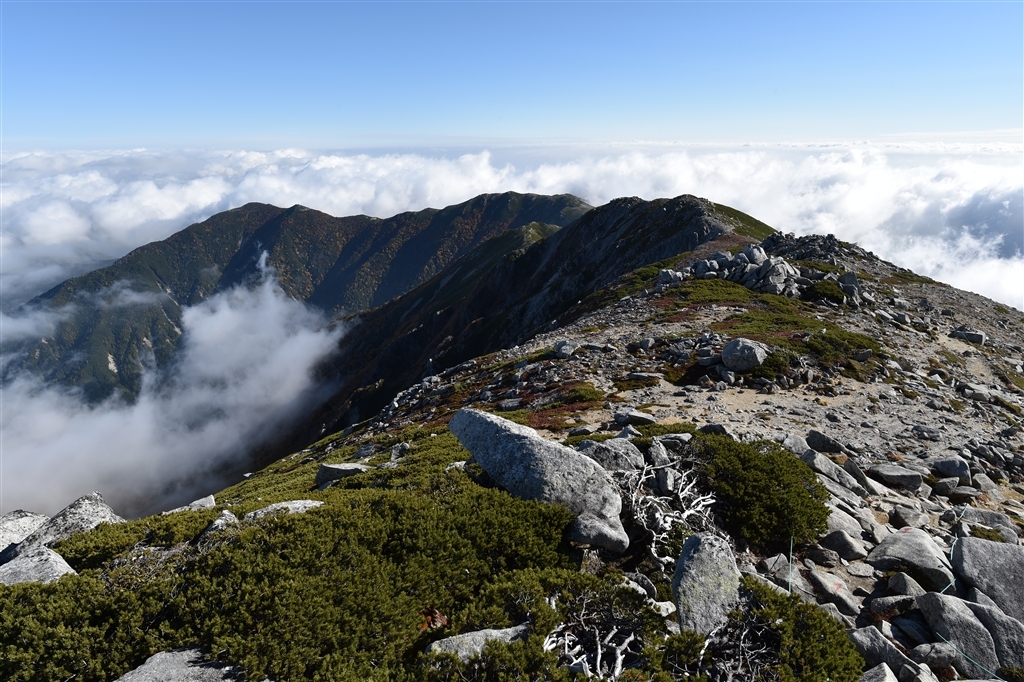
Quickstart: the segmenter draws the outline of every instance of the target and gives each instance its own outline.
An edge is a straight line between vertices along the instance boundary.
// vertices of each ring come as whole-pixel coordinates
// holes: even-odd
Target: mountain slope
[[[139,393],[144,368],[161,369],[169,364],[181,337],[181,307],[199,304],[215,292],[258,278],[263,253],[287,294],[331,313],[362,310],[387,300],[423,282],[464,252],[502,233],[533,222],[564,226],[591,207],[571,195],[544,196],[507,193],[481,196],[448,208],[405,213],[386,219],[358,216],[338,218],[300,206],[284,209],[254,203],[213,216],[162,241],[142,246],[110,266],[65,282],[27,304],[25,310],[54,312],[62,317],[51,336],[6,345],[2,352],[18,358],[4,367],[5,378],[26,369],[51,382],[80,386],[89,400],[100,400],[114,393],[130,399]]]
[[[159,652],[190,646],[194,656],[229,663],[252,680],[668,680],[722,679],[856,682],[870,668],[872,678],[1013,680],[1020,669],[1024,516],[1024,314],[894,266],[834,237],[772,235],[760,251],[736,248],[749,240],[716,216],[722,207],[686,197],[675,200],[695,218],[678,226],[704,226],[716,238],[612,277],[577,302],[546,308],[525,286],[495,300],[535,314],[542,328],[520,332],[514,344],[404,385],[384,409],[281,458],[191,508],[61,536],[51,547],[69,564],[58,582],[0,585],[0,677],[13,680],[112,680]],[[465,407],[502,416],[519,425],[493,435],[494,448],[522,454],[538,438],[566,458],[586,456],[601,466],[621,504],[618,516],[630,542],[624,551],[570,541],[571,510],[496,484],[503,472],[483,446],[447,425]],[[361,316],[403,326],[392,347],[433,318],[460,313],[462,303],[540,265],[553,275],[566,272],[536,255],[571,247],[538,237],[533,224],[480,246],[410,294]],[[616,272],[614,253],[660,255],[638,236],[636,246],[578,243],[572,267],[587,266],[581,251]],[[622,237],[647,228],[650,205],[630,203],[613,221]],[[401,372],[427,373],[429,347],[411,344]],[[68,526],[66,518],[21,531],[27,545]],[[523,328],[510,313],[480,338],[482,344]],[[764,347],[738,364],[728,349],[741,339]],[[460,338],[453,317],[425,336]],[[536,291],[558,291],[558,282],[540,275]],[[779,296],[774,272],[796,287]],[[710,625],[692,614],[722,614]],[[568,304],[552,326],[547,317]],[[670,230],[662,239],[686,241]]]
[[[472,262],[468,257],[457,261],[429,281],[397,299],[357,317],[355,326],[342,340],[337,355],[325,363],[323,374],[343,382],[341,389],[281,446],[286,450],[314,440],[324,433],[357,421],[384,406],[400,388],[417,380],[423,372],[438,371],[479,355],[513,345],[530,334],[543,329],[578,302],[627,272],[719,239],[723,246],[753,241],[739,232],[772,229],[742,213],[687,195],[647,202],[636,198],[618,199],[594,210],[547,239],[499,260],[491,270],[479,273],[470,284],[455,277]],[[446,290],[458,287],[458,295],[450,295]]]

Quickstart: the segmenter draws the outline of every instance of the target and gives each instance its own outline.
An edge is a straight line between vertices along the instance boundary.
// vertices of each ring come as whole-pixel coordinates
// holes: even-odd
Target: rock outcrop
[[[616,551],[624,551],[630,543],[619,517],[622,505],[620,496],[607,471],[593,460],[569,448],[542,438],[532,429],[475,409],[463,408],[450,421],[449,428],[492,479],[516,497],[561,504],[578,515],[570,528],[570,540],[590,544]]]

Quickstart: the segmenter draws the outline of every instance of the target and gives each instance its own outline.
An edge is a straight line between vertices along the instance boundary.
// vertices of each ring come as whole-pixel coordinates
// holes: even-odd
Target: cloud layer
[[[75,393],[24,377],[4,387],[2,419],[2,512],[20,508],[52,514],[82,494],[99,489],[118,512],[132,514],[184,503],[222,487],[214,474],[220,465],[237,463],[241,455],[273,434],[277,427],[315,401],[319,388],[310,376],[314,364],[335,346],[342,330],[328,327],[319,313],[287,297],[269,274],[256,289],[232,289],[183,312],[184,338],[176,363],[164,376],[149,375],[137,403],[128,405],[114,400],[94,408],[85,405]]]
[[[500,161],[488,151],[460,155],[312,153],[301,150],[157,153],[149,151],[9,154],[3,161],[2,280],[5,311],[65,279],[221,211],[253,200],[284,206],[301,204],[339,216],[361,213],[384,217],[403,211],[453,204],[484,192],[574,193],[597,205],[619,196],[651,198],[691,193],[739,208],[786,232],[832,232],[903,266],[1022,308],[1024,213],[1020,147],[859,145],[823,147],[643,148],[497,150],[512,161]]]
[[[362,213],[379,216],[456,203],[485,192],[573,193],[597,205],[619,196],[662,197],[690,193],[739,208],[783,231],[800,234],[831,232],[901,266],[1024,309],[1024,191],[1020,149],[882,147],[864,144],[827,147],[534,149],[447,155],[410,154],[350,155],[301,151],[152,153],[147,151],[13,154],[3,159],[0,336],[45,335],[55,322],[54,316],[12,314],[15,306],[61,281],[220,211],[252,201],[288,206],[300,203],[338,216]],[[125,514],[146,510],[146,499],[173,505],[218,487],[209,474],[254,447],[278,425],[310,404],[320,389],[310,377],[310,369],[336,343],[341,331],[328,328],[318,313],[286,297],[269,275],[256,289],[227,291],[185,312],[183,345],[176,366],[164,376],[149,376],[137,404],[112,403],[87,408],[75,394],[22,379],[3,387],[0,427],[0,513],[22,507],[51,514],[82,494],[98,488]],[[112,306],[134,303],[131,288],[114,286],[103,299]]]

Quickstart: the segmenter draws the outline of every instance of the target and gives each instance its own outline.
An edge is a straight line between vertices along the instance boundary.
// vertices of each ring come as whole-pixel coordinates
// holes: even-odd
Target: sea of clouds
[[[783,231],[801,234],[830,232],[916,272],[1024,309],[1024,177],[1020,145],[895,145],[849,144],[832,146],[566,148],[463,153],[319,153],[300,150],[199,152],[119,151],[7,153],[2,159],[0,299],[0,336],[45,335],[55,318],[21,313],[16,307],[66,278],[87,271],[218,212],[253,201],[285,206],[300,204],[339,216],[361,213],[383,217],[403,211],[450,205],[484,192],[572,193],[597,206],[618,196],[665,197],[690,193],[741,209]],[[22,507],[52,513],[81,494],[98,488],[115,502],[136,508],[139,495],[177,501],[203,488],[194,475],[230,461],[317,398],[311,369],[342,333],[306,306],[285,297],[269,272],[258,289],[227,291],[186,312],[183,347],[172,379],[152,377],[137,403],[86,407],[75,394],[24,378],[3,387],[0,423],[0,512]],[[177,480],[189,471],[192,484]]]

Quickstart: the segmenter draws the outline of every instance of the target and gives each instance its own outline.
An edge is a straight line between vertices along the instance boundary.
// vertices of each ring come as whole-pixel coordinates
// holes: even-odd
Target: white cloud
[[[328,327],[319,313],[287,297],[270,276],[254,289],[230,289],[183,313],[184,341],[174,365],[163,377],[148,375],[137,403],[129,406],[115,400],[90,408],[75,393],[62,388],[41,386],[38,381],[24,376],[4,386],[0,440],[2,444],[0,513],[21,508],[52,514],[82,494],[98,489],[119,513],[136,513],[188,501],[219,488],[216,467],[233,461],[273,434],[275,429],[311,405],[322,390],[311,378],[312,366],[336,345],[342,329]]]
[[[252,201],[288,206],[298,203],[340,216],[361,213],[384,217],[403,211],[446,206],[482,193],[511,190],[544,193],[572,192],[597,205],[627,194],[650,198],[690,193],[737,207],[783,230],[800,234],[827,231],[871,249],[882,257],[1022,308],[1024,294],[1008,279],[1019,272],[1024,218],[1020,144],[862,144],[733,147],[727,149],[669,146],[508,149],[459,155],[415,153],[363,154],[321,153],[300,150],[161,153],[146,151],[12,154],[4,158],[2,281],[5,311],[56,283],[217,212]],[[957,274],[977,271],[992,274],[982,278]]]

